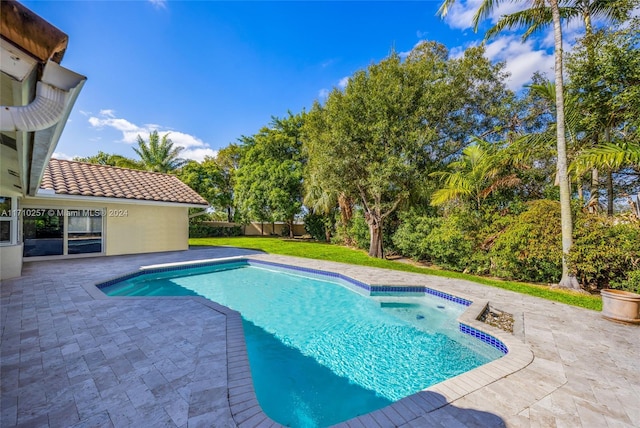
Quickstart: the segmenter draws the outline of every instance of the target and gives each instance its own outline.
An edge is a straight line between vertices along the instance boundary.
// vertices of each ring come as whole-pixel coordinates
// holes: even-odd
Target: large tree
[[[560,192],[563,261],[562,266],[563,274],[558,286],[569,288],[579,289],[580,287],[575,277],[569,273],[568,256],[573,240],[573,227],[571,209],[571,199],[570,182],[568,172],[567,147],[565,129],[564,82],[563,71],[563,48],[560,7],[558,0],[538,0],[534,0],[531,9],[535,15],[541,15],[548,5],[553,27],[555,64],[556,122],[557,157],[556,163],[557,179]],[[476,31],[480,22],[488,17],[504,0],[483,0],[473,18],[473,26]],[[450,7],[456,0],[445,0],[439,10],[440,16],[446,16]],[[530,2],[521,2],[526,5]]]
[[[240,148],[237,144],[230,144],[230,145],[218,151],[215,161],[221,173],[220,192],[214,206],[225,210],[227,214],[227,220],[231,223],[234,219],[234,196],[235,174],[239,167],[241,153]]]
[[[622,20],[633,7],[637,0],[573,0],[566,2],[562,2],[558,7],[560,16],[563,20],[568,21],[580,19],[584,25],[585,35],[581,42],[585,48],[581,54],[585,60],[588,68],[594,69],[594,64],[597,59],[594,34],[593,19],[600,18],[614,22]],[[522,37],[524,41],[534,33],[553,24],[553,9],[542,3],[536,7],[515,12],[511,14],[502,16],[498,21],[486,34],[487,38],[493,37],[506,29],[527,28]],[[606,125],[602,125],[597,128],[588,129],[582,132],[584,136],[580,142],[583,147],[596,146],[602,139]],[[589,210],[595,210],[599,205],[599,170],[593,167],[591,175],[590,197],[588,204]],[[590,114],[582,107],[582,114]],[[568,112],[570,106],[566,105]]]
[[[290,115],[284,119],[274,118],[270,127],[263,128],[255,136],[243,137],[239,165],[235,178],[235,204],[244,219],[265,222],[285,221],[289,226],[289,235],[293,238],[293,224],[295,216],[299,214],[302,206],[302,184],[303,162],[299,132],[304,117],[304,113],[297,115]]]
[[[315,184],[326,190],[332,190],[353,200],[363,209],[370,233],[369,256],[383,257],[383,225],[386,219],[424,185],[426,175],[457,153],[469,143],[469,135],[479,135],[496,125],[498,107],[508,95],[501,80],[504,76],[499,65],[493,66],[483,57],[481,48],[469,49],[461,59],[450,59],[445,47],[436,43],[424,43],[413,50],[404,62],[395,52],[382,61],[354,74],[343,91],[334,88],[323,105],[315,104],[305,125],[305,144],[309,159],[309,174],[314,178]]]
[[[206,157],[203,162],[191,161],[182,166],[177,175],[179,179],[190,187],[203,197],[213,208],[220,208],[219,200],[224,192],[223,174],[214,158]]]
[[[638,47],[640,43],[640,18],[634,18],[618,28],[600,30],[579,40],[574,50],[568,57],[567,62],[570,80],[567,89],[578,100],[580,111],[580,122],[587,135],[602,135],[594,144],[584,147],[574,163],[576,173],[581,174],[586,167],[604,171],[607,185],[607,213],[613,216],[614,189],[625,192],[638,192],[638,186],[633,187],[633,182],[638,183],[639,165],[633,163],[634,148],[640,144],[640,53]]]
[[[175,146],[169,137],[168,133],[164,134],[161,139],[156,129],[149,134],[148,141],[145,141],[139,134],[137,138],[138,147],[132,148],[141,159],[142,163],[147,170],[157,172],[167,173],[175,171],[185,163],[185,160],[180,158],[180,154],[184,148]]]

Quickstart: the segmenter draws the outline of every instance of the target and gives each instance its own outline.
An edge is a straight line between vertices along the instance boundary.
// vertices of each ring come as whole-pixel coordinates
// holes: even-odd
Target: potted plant
[[[640,269],[629,272],[627,279],[623,281],[612,283],[610,289],[603,289],[601,293],[603,304],[602,315],[606,318],[617,321],[629,323],[640,324]]]

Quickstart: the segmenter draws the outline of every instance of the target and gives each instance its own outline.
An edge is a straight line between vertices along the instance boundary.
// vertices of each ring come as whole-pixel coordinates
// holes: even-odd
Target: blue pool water
[[[249,357],[257,398],[266,414],[283,425],[298,427],[318,427],[331,425],[385,406],[401,398],[503,356],[500,351],[459,331],[456,319],[466,307],[434,296],[410,297],[368,297],[338,283],[240,263],[228,264],[138,276],[102,289],[109,296],[154,295],[200,295],[238,311],[242,314]]]

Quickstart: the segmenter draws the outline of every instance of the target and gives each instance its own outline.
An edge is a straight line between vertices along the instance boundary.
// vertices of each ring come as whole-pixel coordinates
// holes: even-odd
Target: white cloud
[[[117,118],[114,110],[101,110],[99,115],[90,117],[88,121],[91,126],[98,129],[111,128],[122,133],[122,137],[121,141],[128,144],[136,144],[139,135],[146,141],[152,131],[157,131],[161,138],[165,135],[169,135],[168,137],[176,146],[185,148],[180,156],[188,159],[192,159],[200,161],[206,156],[215,156],[216,152],[206,143],[199,138],[193,135],[178,131],[169,129],[157,124],[146,124],[142,126],[137,125],[123,118]]]
[[[210,157],[216,157],[218,152],[209,148],[198,148],[194,149],[186,149],[182,151],[180,157],[188,159],[192,159],[201,162],[203,161],[205,157],[209,156]]]
[[[319,90],[318,94],[318,98],[322,99],[326,99],[328,96],[330,92],[328,89],[324,88],[323,88]]]
[[[350,77],[351,76],[346,76],[339,80],[338,85],[339,88],[344,89],[347,85],[349,81]]]
[[[451,28],[464,30],[472,27],[473,17],[480,6],[483,0],[467,0],[463,1],[456,1],[448,10],[448,12],[444,19],[445,23]]]
[[[519,2],[513,1],[515,2],[505,2],[499,3],[495,9],[494,8],[490,16],[491,22],[495,24],[502,16],[509,15],[513,13],[517,12],[523,9],[523,5],[526,6],[528,5],[525,3]]]
[[[167,7],[167,0],[148,0],[153,6],[159,9],[166,9]]]
[[[470,48],[478,46],[480,43],[477,41],[471,41],[473,42],[469,42],[462,46],[454,47],[450,49],[449,50],[449,57],[455,59],[461,58],[464,54],[465,51]]]
[[[467,0],[455,2],[450,8],[444,20],[451,28],[464,30],[473,28],[473,18],[484,0]],[[520,2],[499,2],[487,18],[494,24],[504,15],[508,15],[517,11],[522,10],[523,4]]]
[[[533,73],[537,71],[549,77],[553,78],[554,62],[554,55],[549,53],[545,50],[540,50],[535,48],[533,41],[522,42],[520,36],[516,35],[508,35],[506,36],[498,37],[486,45],[486,57],[493,62],[502,61],[506,62],[505,70],[511,75],[507,83],[508,87],[516,91],[522,88],[524,84],[528,83]]]
[[[75,156],[70,156],[64,153],[60,152],[54,152],[51,157],[56,159],[65,160],[73,160],[74,157],[77,157]]]

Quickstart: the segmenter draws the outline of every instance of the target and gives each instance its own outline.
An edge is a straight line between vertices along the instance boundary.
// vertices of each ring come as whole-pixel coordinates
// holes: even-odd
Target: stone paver
[[[489,300],[493,306],[514,314],[521,322],[515,336],[504,339],[508,346],[524,350],[397,402],[389,407],[339,425],[346,427],[372,426],[439,427],[495,426],[534,427],[640,427],[640,327],[607,322],[594,312],[465,281],[280,256],[229,248],[206,248],[182,252],[25,263],[22,277],[0,283],[0,354],[0,426],[88,426],[162,426],[193,427],[277,426],[258,409],[250,380],[240,320],[237,313],[200,298],[105,298],[92,284],[154,264],[234,256],[241,256],[339,272],[370,284],[424,285],[479,302]]]

